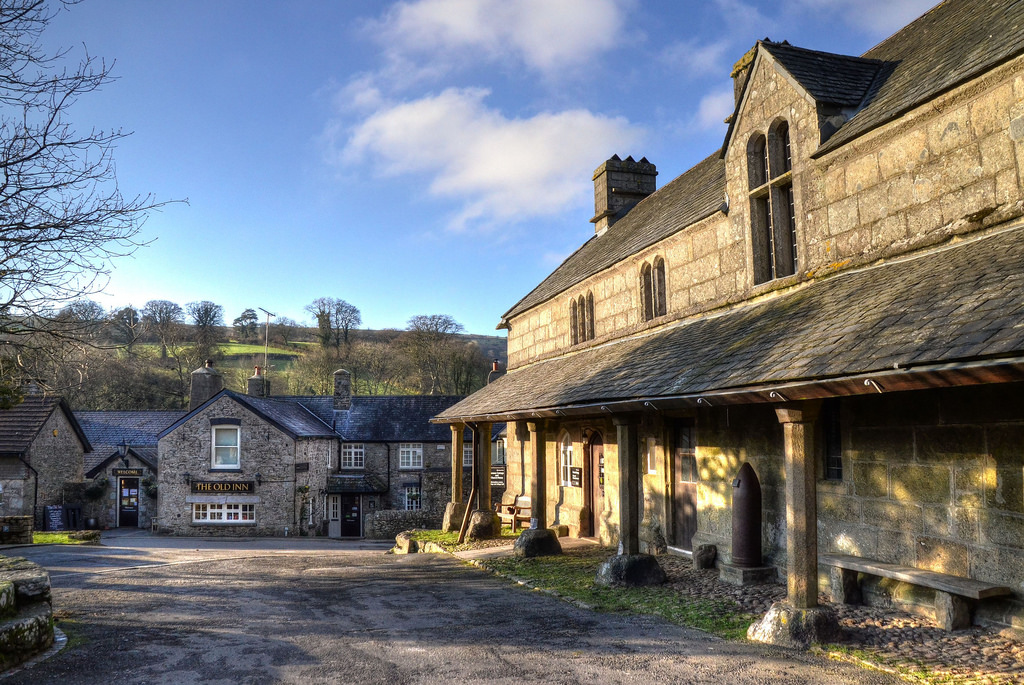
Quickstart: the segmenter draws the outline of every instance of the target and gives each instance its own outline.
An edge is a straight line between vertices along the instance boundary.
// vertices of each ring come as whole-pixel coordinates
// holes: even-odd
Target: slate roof
[[[534,289],[502,316],[504,321],[547,300],[606,268],[686,227],[711,215],[721,208],[725,199],[725,165],[716,152],[642,201],[602,234],[592,237],[567,259]]]
[[[582,352],[539,362],[512,372],[439,415],[437,421],[506,417],[525,410],[636,399],[703,395],[737,388],[764,387],[812,379],[838,378],[906,366],[997,359],[1024,354],[1024,261],[1021,257],[1024,225],[1018,224],[1008,231],[969,240],[919,256],[891,261],[879,266],[839,273],[779,296],[722,313],[686,319],[650,334],[607,343]]]
[[[98,465],[108,459],[122,443],[128,444],[137,455],[155,466],[157,460],[156,455],[157,437],[161,431],[185,415],[185,411],[76,411],[74,413],[84,432],[94,447],[93,452],[85,455],[84,467],[87,474]]]
[[[883,65],[881,61],[810,50],[793,46],[786,42],[778,43],[762,40],[758,45],[774,57],[808,92],[816,101],[843,106],[856,106],[862,102]]]
[[[411,396],[352,396],[350,410],[333,410],[333,396],[281,396],[265,398],[254,397],[223,389],[203,407],[223,396],[230,397],[294,438],[338,438],[352,442],[449,442],[451,438],[450,428],[429,423],[433,416],[461,400],[462,396],[423,395]],[[159,437],[178,427],[189,416],[183,412],[178,419],[159,433]]]
[[[0,455],[9,456],[25,456],[34,439],[55,410],[59,408],[64,412],[83,446],[85,452],[90,452],[92,446],[71,410],[60,396],[25,395],[23,402],[13,408],[0,411]]]
[[[946,0],[863,55],[865,59],[882,61],[893,65],[891,72],[882,79],[867,105],[847,122],[817,151],[816,156],[830,151],[943,93],[1024,52],[1024,0]]]

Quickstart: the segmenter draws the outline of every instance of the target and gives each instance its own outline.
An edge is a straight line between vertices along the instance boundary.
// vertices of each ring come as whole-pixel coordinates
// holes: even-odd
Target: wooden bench
[[[503,524],[510,525],[512,532],[515,532],[517,525],[521,523],[528,527],[531,519],[531,498],[528,496],[520,495],[515,497],[511,502],[502,501],[495,506],[496,513]]]
[[[832,567],[831,580],[833,601],[850,604],[860,604],[863,599],[857,574],[862,573],[888,578],[935,590],[935,620],[946,630],[958,630],[971,626],[973,610],[980,599],[1011,595],[1011,588],[977,580],[849,555],[826,554],[819,556],[819,562]]]

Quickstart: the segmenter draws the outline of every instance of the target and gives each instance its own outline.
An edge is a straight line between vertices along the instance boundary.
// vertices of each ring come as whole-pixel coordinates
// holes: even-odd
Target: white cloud
[[[674,43],[663,51],[661,57],[664,62],[677,73],[681,71],[689,78],[699,78],[707,76],[716,76],[721,77],[730,73],[732,64],[727,60],[732,56],[733,48],[729,40],[721,40],[709,44],[701,45],[695,40],[688,40]]]
[[[696,118],[696,124],[700,129],[705,130],[721,129],[724,135],[724,119],[734,112],[735,106],[734,92],[730,89],[710,93],[701,99]]]
[[[378,110],[347,132],[338,121],[325,134],[340,149],[338,161],[347,164],[365,164],[387,176],[424,173],[431,178],[427,189],[433,196],[458,200],[461,207],[448,225],[454,230],[503,224],[525,218],[554,215],[590,195],[590,175],[606,156],[633,148],[643,135],[621,118],[604,117],[581,109],[539,114],[525,119],[510,119],[485,104],[488,89],[450,89],[436,95],[396,104]]]
[[[513,60],[548,76],[554,76],[561,70],[586,64],[596,54],[614,47],[622,35],[624,0],[418,0],[398,3],[381,21],[372,23],[368,28],[386,48],[393,59],[404,61],[415,55],[414,64],[426,59],[454,65],[467,60],[478,61],[482,59],[494,61]]]

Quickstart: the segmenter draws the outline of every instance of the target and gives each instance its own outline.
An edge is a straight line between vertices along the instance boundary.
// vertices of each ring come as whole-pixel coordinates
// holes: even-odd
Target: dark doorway
[[[119,478],[119,500],[118,523],[119,527],[139,527],[139,478]]]
[[[683,550],[692,551],[692,539],[697,529],[697,484],[698,476],[696,460],[696,446],[695,427],[691,421],[677,425],[674,437],[674,461],[673,544]]]
[[[341,512],[342,516],[341,520],[340,533],[342,537],[361,537],[360,512],[360,500],[359,495],[341,495]]]
[[[587,446],[588,455],[586,463],[588,471],[588,484],[586,492],[586,504],[590,512],[590,527],[589,536],[599,536],[599,528],[600,516],[604,508],[604,467],[603,438],[600,433],[596,433],[591,436]]]

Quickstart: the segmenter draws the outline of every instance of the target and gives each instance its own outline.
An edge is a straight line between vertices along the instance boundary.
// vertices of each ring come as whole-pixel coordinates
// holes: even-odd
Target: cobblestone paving
[[[972,683],[1024,683],[1024,641],[994,628],[973,627],[967,630],[948,632],[937,627],[933,620],[896,610],[836,604],[832,605],[837,612],[845,637],[842,647],[868,663],[896,670],[929,671],[931,682]],[[718,570],[696,570],[687,558],[663,555],[658,559],[667,574],[670,586],[687,595],[712,599],[731,599],[751,614],[764,614],[774,601],[785,599],[785,587],[780,584],[735,587],[718,581]],[[829,605],[827,596],[822,595],[821,602]]]

